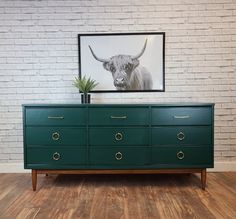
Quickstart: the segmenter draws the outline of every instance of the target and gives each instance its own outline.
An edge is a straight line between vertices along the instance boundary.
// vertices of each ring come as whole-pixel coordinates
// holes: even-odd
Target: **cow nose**
[[[114,81],[115,88],[116,87],[123,87],[124,85],[124,78],[116,78]]]
[[[116,81],[116,83],[123,83],[124,82],[124,78],[117,78]]]

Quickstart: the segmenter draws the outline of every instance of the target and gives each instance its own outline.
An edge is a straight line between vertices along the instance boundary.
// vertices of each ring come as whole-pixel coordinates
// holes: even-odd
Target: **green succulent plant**
[[[74,86],[79,89],[80,92],[84,93],[88,93],[98,85],[99,83],[92,79],[90,78],[92,77],[86,78],[85,74],[83,77],[75,77],[75,79],[73,83]]]

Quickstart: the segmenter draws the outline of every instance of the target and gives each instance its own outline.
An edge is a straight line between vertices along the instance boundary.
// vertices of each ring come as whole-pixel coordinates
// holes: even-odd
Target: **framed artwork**
[[[79,68],[79,76],[83,78],[84,74],[99,83],[97,87],[91,92],[161,92],[165,91],[165,32],[153,32],[149,33],[143,33],[91,34],[78,34]]]

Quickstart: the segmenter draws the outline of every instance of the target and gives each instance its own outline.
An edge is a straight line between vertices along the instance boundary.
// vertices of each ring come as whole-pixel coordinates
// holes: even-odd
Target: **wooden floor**
[[[232,173],[208,173],[207,178],[207,186],[204,192],[200,187],[199,174],[163,175],[58,175],[50,175],[47,177],[39,174],[37,192],[32,191],[30,174],[0,174],[0,219],[21,219],[25,218],[34,219],[55,219],[78,219],[82,218],[105,219],[114,219],[118,218],[129,219],[155,219],[162,218],[166,219],[185,218],[189,219],[196,218],[206,219],[217,218],[236,218],[236,172]]]

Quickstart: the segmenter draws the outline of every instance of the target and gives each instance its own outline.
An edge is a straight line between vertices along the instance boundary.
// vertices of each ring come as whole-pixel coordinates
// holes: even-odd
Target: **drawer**
[[[52,148],[37,147],[33,148],[27,148],[27,156],[26,161],[27,159],[27,165],[34,164],[43,165],[48,164],[54,164],[56,169],[56,165],[67,164],[67,165],[74,164],[85,164],[86,162],[87,152],[86,154],[86,149],[68,148]]]
[[[51,145],[60,146],[58,145],[67,146],[77,146],[79,145],[86,146],[86,128],[61,127],[26,127],[26,141],[28,146],[47,145]]]
[[[26,108],[26,114],[25,119],[26,125],[31,125],[31,126],[35,125],[50,126],[66,126],[81,125],[85,125],[86,123],[86,112],[85,108],[60,108],[40,107],[28,107],[30,108]]]
[[[110,127],[101,127],[99,128],[90,128],[89,131],[89,144],[92,145],[107,145],[111,146],[124,145],[131,145],[135,146],[144,145],[148,145],[149,143],[149,130],[148,128],[140,127],[142,128],[134,127],[130,128],[122,127],[114,127],[116,128]]]
[[[210,125],[212,122],[212,112],[211,107],[155,107],[153,108],[152,109],[152,125]]]
[[[173,127],[165,126],[161,126],[163,127],[158,127],[152,128],[152,145],[160,146],[167,145],[171,145],[175,146],[186,145],[198,146],[205,145],[211,145],[212,143],[212,131],[211,126],[171,126]]]
[[[137,108],[119,107],[115,108],[109,107],[105,107],[107,108],[89,108],[89,125],[106,126],[118,126],[135,125],[139,125],[144,126],[149,124],[149,113],[148,108]]]
[[[213,163],[213,159],[212,148],[210,147],[156,147],[152,148],[152,163],[155,164],[162,164],[169,165],[169,168],[180,167],[186,168],[191,166],[192,165],[205,165],[209,167],[214,164]]]
[[[132,165],[134,166],[147,164],[150,159],[149,158],[149,149],[146,147],[113,147],[109,148],[99,147],[94,148],[96,147],[90,149],[90,163],[93,165],[112,165],[116,166],[123,165]]]

